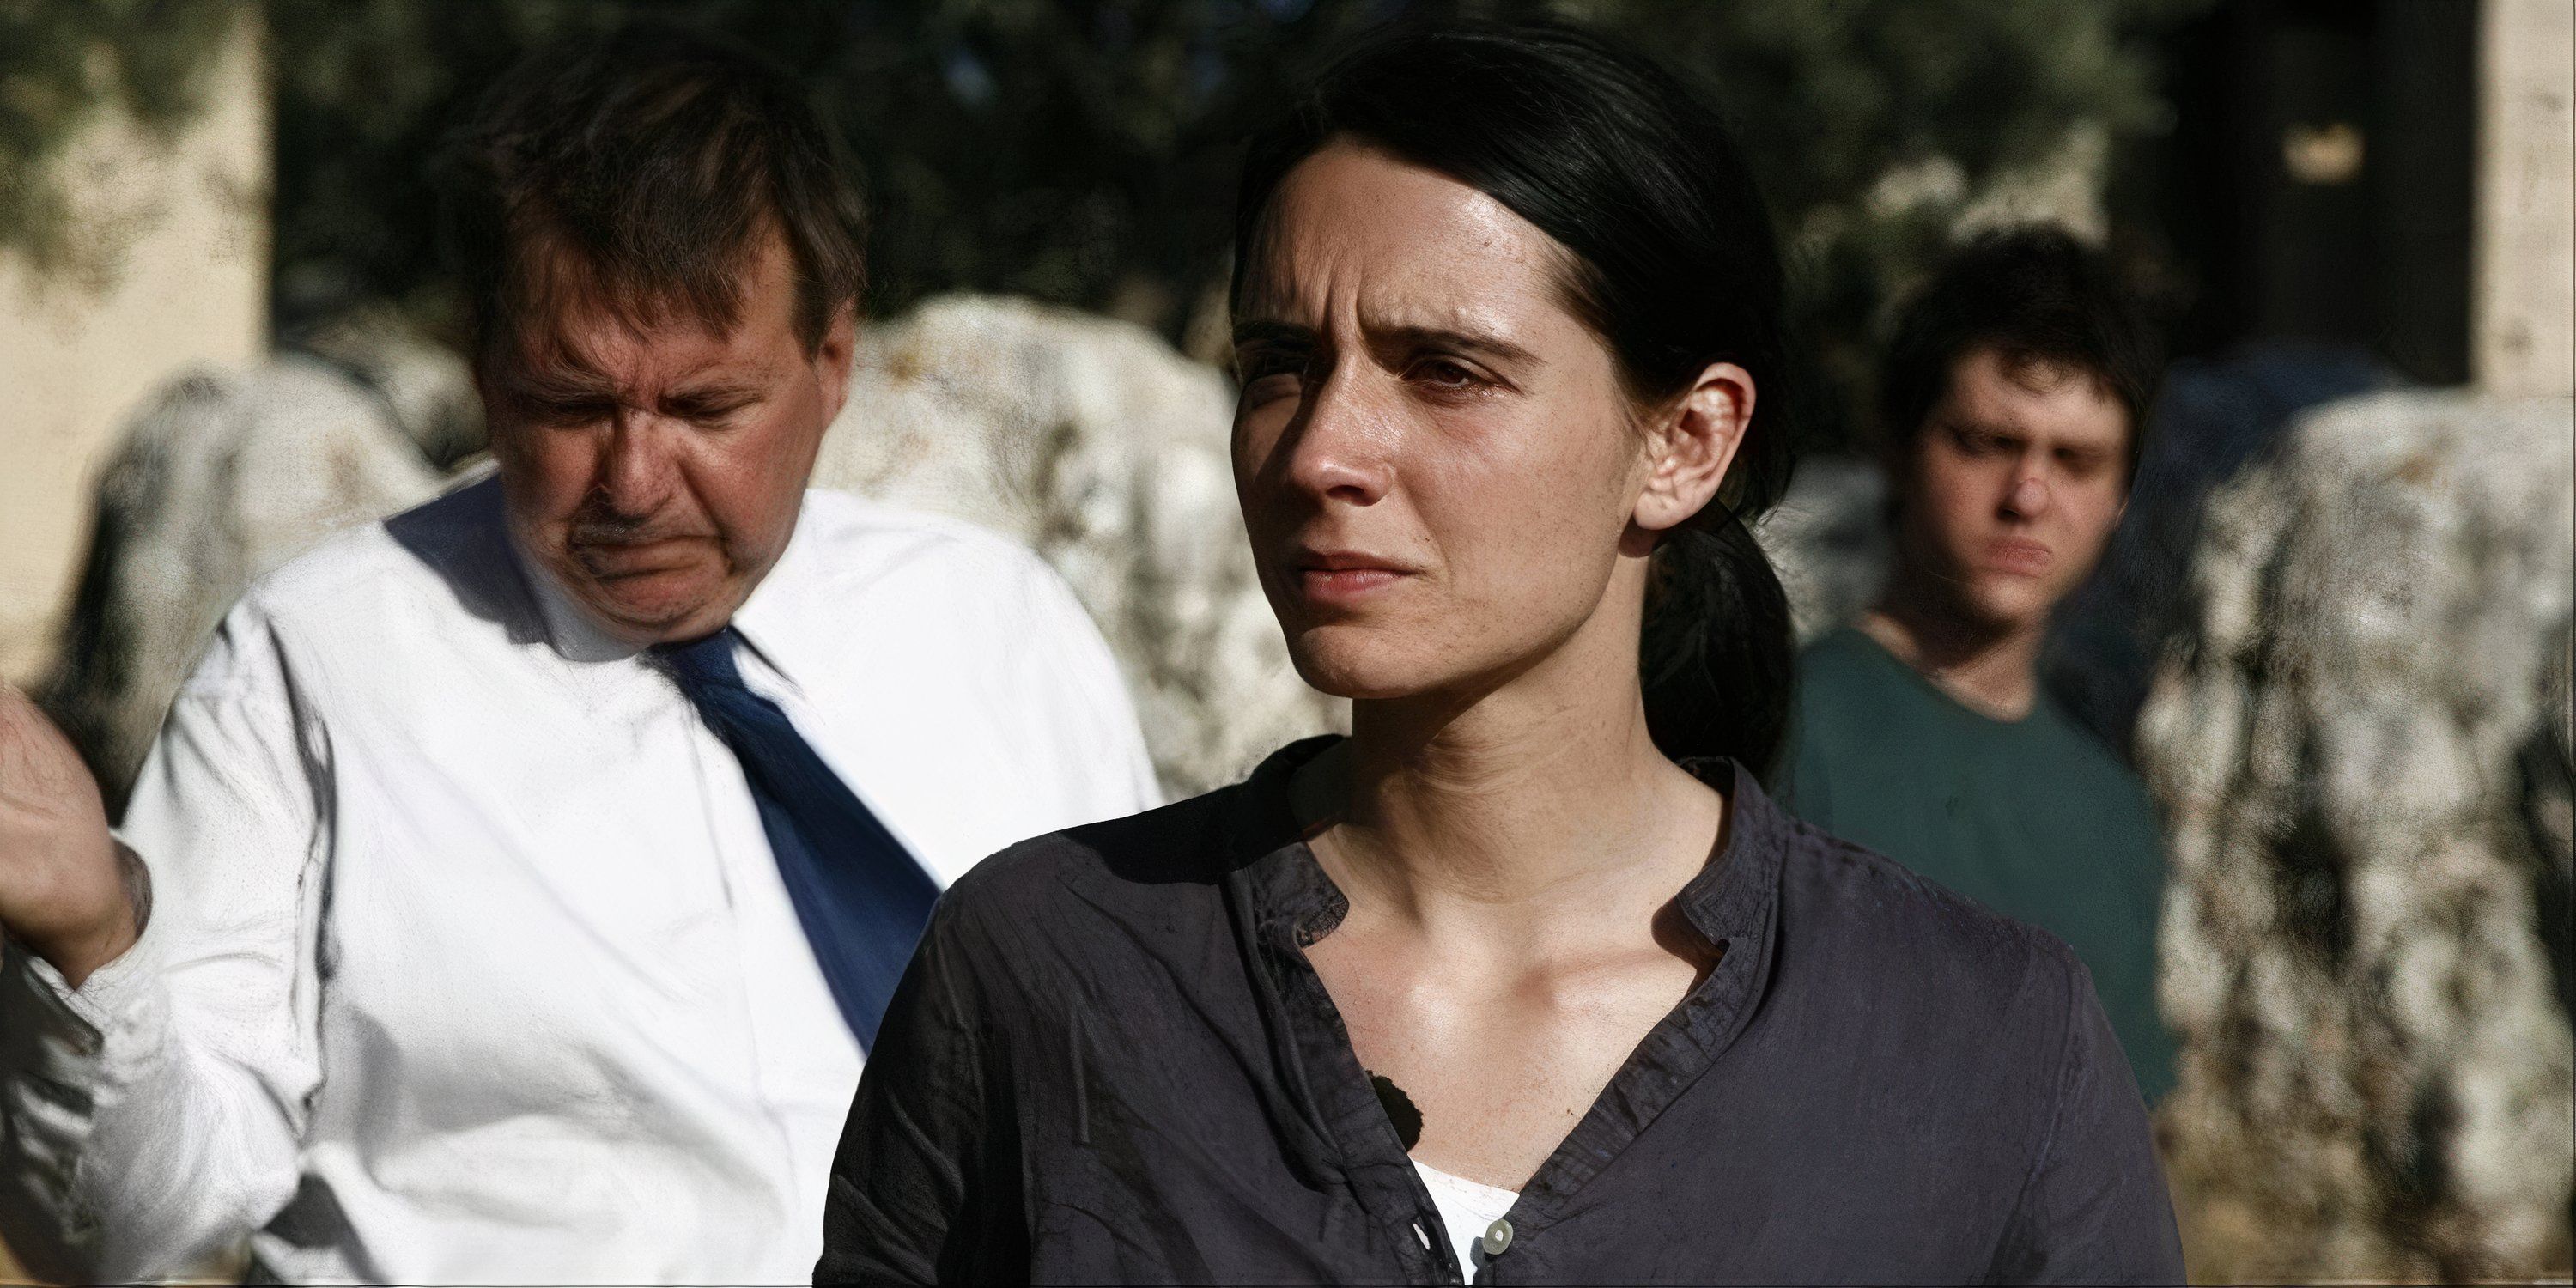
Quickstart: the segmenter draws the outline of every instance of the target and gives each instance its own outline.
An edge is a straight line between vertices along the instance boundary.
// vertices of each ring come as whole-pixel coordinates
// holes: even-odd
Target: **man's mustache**
[[[598,514],[583,514],[575,517],[567,526],[565,540],[570,546],[622,546],[643,545],[672,540],[715,540],[717,534],[701,525],[674,522],[650,516],[635,518]]]

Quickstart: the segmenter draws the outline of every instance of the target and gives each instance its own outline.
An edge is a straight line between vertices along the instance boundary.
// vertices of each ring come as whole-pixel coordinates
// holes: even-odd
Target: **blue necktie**
[[[776,704],[745,687],[734,657],[737,632],[730,628],[690,644],[657,646],[654,650],[706,723],[737,756],[798,918],[835,1001],[863,1049],[872,1049],[885,1008],[927,922],[939,890],[930,875],[803,739]]]

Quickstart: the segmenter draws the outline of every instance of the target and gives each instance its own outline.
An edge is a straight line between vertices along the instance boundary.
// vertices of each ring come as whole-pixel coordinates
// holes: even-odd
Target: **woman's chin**
[[[1408,697],[1440,687],[1443,676],[1383,641],[1349,637],[1357,633],[1326,627],[1308,631],[1289,640],[1291,657],[1299,676],[1311,687],[1330,696],[1356,701],[1381,700]]]

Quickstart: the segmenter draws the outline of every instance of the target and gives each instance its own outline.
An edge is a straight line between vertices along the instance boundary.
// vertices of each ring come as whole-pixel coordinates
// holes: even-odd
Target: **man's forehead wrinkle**
[[[514,384],[531,396],[557,401],[603,398],[634,400],[682,395],[698,397],[756,392],[768,367],[743,342],[742,328],[720,335],[699,324],[672,319],[649,329],[638,329],[611,315],[596,312],[557,318],[526,339]]]
[[[1971,352],[1968,358],[1971,365],[1980,359],[2008,385],[2025,392],[2047,394],[2077,385],[2096,386],[2108,390],[2108,381],[2104,374],[2087,363],[2046,353],[2023,350],[2005,350],[1989,346]]]
[[[673,385],[711,370],[736,383],[753,383],[773,366],[760,321],[737,309],[731,317],[713,317],[682,292],[633,286],[622,290],[603,274],[586,271],[577,253],[545,256],[547,270],[528,283],[531,289],[522,299],[527,354],[597,371],[607,378],[624,382],[634,374],[629,368],[647,367],[662,384]],[[771,241],[743,263],[736,292],[745,298],[770,301],[778,307],[762,311],[763,320],[793,329],[794,267],[781,241]]]
[[[2000,373],[2014,385],[2033,393],[2051,393],[2092,374],[2080,366],[2037,353],[2017,353],[2001,357],[1999,364]]]
[[[742,320],[745,284],[763,265],[765,243],[759,236],[744,237],[733,251],[672,256],[667,275],[637,270],[630,257],[590,246],[574,231],[533,213],[524,223],[514,255],[519,311],[523,317],[562,318],[584,313],[606,317],[640,341],[677,325],[693,324],[719,336],[736,330]]]
[[[603,373],[578,360],[550,360],[532,356],[519,362],[510,382],[521,394],[541,401],[572,402],[611,397],[616,393],[616,382]]]
[[[1945,400],[1947,421],[1960,429],[2027,439],[2060,447],[2117,449],[2126,433],[2126,413],[2103,382],[2077,366],[2062,367],[2073,377],[2037,389],[2006,374],[1998,361],[1993,379],[1955,379]]]
[[[2025,393],[2038,396],[2054,395],[2078,386],[2108,401],[2117,401],[2108,375],[2084,362],[2066,359],[2048,353],[2022,349],[2006,349],[1990,344],[1971,351],[1966,362],[1986,357],[2005,384]]]

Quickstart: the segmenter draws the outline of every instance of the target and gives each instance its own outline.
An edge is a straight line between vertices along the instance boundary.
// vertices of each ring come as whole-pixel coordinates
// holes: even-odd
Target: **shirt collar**
[[[803,610],[812,593],[814,559],[802,505],[785,549],[729,623],[763,662],[791,684],[799,682],[798,667],[815,657],[816,642],[801,625],[816,618]],[[629,660],[644,650],[605,631],[576,603],[544,564],[520,549],[514,534],[509,543],[529,586],[551,645],[568,661],[586,664]]]
[[[522,549],[514,532],[509,541],[541,617],[549,644],[568,661],[585,664],[621,661],[635,656],[641,649],[604,631],[574,602],[547,566]]]
[[[1730,759],[1683,761],[1684,768],[1725,793],[1729,802],[1724,842],[1676,897],[1688,921],[1718,950],[1716,963],[1673,1013],[1658,1021],[1523,1191],[1510,1219],[1523,1235],[1542,1231],[1572,1211],[1580,1189],[1718,1060],[1744,1030],[1767,990],[1778,927],[1783,867],[1796,827],[1767,798],[1752,775]],[[1289,745],[1263,763],[1236,796],[1226,863],[1240,922],[1248,926],[1277,1012],[1280,1055],[1304,1087],[1324,1139],[1335,1142],[1361,1201],[1395,1231],[1416,1218],[1419,1190],[1403,1147],[1348,1043],[1346,1028],[1303,952],[1345,916],[1348,902],[1312,855],[1291,807],[1289,785],[1295,770],[1335,741],[1327,736]]]
[[[1729,803],[1723,843],[1675,897],[1687,920],[1712,944],[1722,943],[1744,958],[1766,956],[1783,855],[1791,838],[1791,821],[1761,788],[1755,776],[1730,758],[1704,758],[1684,761],[1681,766],[1724,795]],[[1290,800],[1289,784],[1299,768],[1341,738],[1327,734],[1288,745],[1265,760],[1245,783],[1242,804],[1235,821],[1235,854],[1228,866],[1242,866],[1253,885],[1256,905],[1265,933],[1276,933],[1302,950],[1335,928],[1348,911],[1347,897],[1330,880],[1305,843]]]
[[[1755,775],[1735,760],[1723,757],[1686,760],[1681,766],[1726,796],[1729,803],[1724,844],[1678,894],[1679,905],[1696,928],[1712,942],[1765,937],[1776,904],[1781,863],[1792,836],[1791,820],[1761,787]]]

